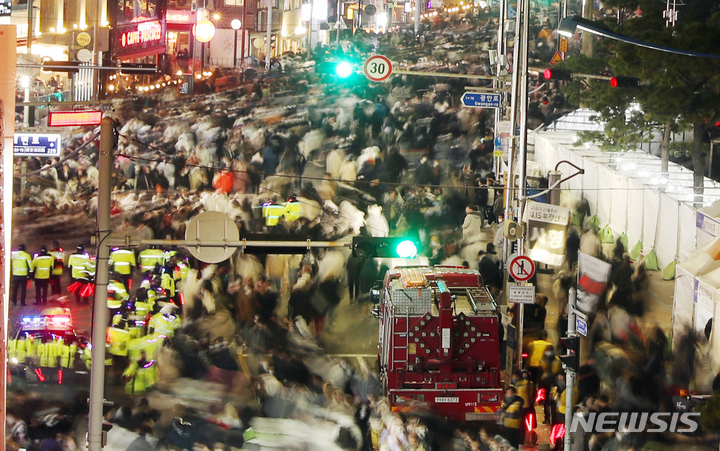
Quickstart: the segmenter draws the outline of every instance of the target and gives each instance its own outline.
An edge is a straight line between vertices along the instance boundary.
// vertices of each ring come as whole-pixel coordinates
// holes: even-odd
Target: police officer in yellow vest
[[[530,370],[532,382],[538,383],[542,373],[542,362],[545,351],[548,347],[552,345],[547,339],[547,333],[545,330],[541,330],[537,339],[530,343],[528,350],[529,357],[527,366]]]
[[[112,270],[122,278],[122,280],[126,287],[131,288],[132,286],[132,275],[134,267],[137,266],[135,255],[133,251],[126,249],[116,247],[111,251],[109,263],[112,267]]]
[[[129,294],[123,282],[119,280],[120,276],[115,276],[108,282],[108,294],[107,305],[110,312],[109,317],[111,321],[115,314],[119,311],[123,304],[123,302],[129,299]]]
[[[139,265],[142,272],[145,273],[148,271],[154,272],[156,268],[156,265],[163,266],[165,262],[165,252],[157,246],[151,246],[151,247],[140,252],[138,256]]]
[[[515,387],[518,395],[523,398],[523,411],[522,418],[525,423],[521,429],[521,443],[524,443],[524,436],[527,428],[525,426],[529,425],[531,430],[537,427],[536,419],[534,413],[534,403],[536,395],[535,384],[530,379],[530,374],[528,370],[522,370],[520,373],[520,378],[515,381],[515,374],[513,374],[513,384]]]
[[[160,312],[152,316],[148,324],[148,331],[150,334],[161,335],[169,338],[173,337],[175,330],[181,326],[181,319],[173,313],[174,308],[177,308],[172,304],[167,304],[162,308]]]
[[[20,292],[20,302],[22,306],[26,305],[27,284],[28,278],[32,270],[32,258],[25,250],[25,244],[20,244],[17,251],[13,251],[11,254],[12,278],[12,291],[11,298],[13,306],[17,305],[17,301],[18,289]]]
[[[554,346],[550,345],[545,350],[541,365],[542,372],[538,386],[540,390],[544,390],[544,397],[543,401],[544,413],[544,424],[551,424],[556,412],[556,403],[551,392],[555,383],[557,376],[562,370],[562,365],[561,361],[555,354]]]
[[[141,394],[146,392],[146,390],[156,383],[157,375],[157,366],[154,360],[148,359],[145,351],[143,350],[139,359],[133,360],[123,374],[124,379],[126,380],[125,391],[128,394]]]
[[[84,244],[79,244],[77,248],[76,252],[69,257],[68,266],[71,271],[71,276],[73,280],[73,285],[76,285],[75,295],[76,301],[79,305],[84,300],[89,304],[89,299],[85,296],[83,296],[82,287],[90,282],[91,276],[94,272],[94,265],[89,256],[84,249]]]
[[[567,393],[564,375],[562,373],[557,376],[557,380],[556,384],[553,388],[551,393],[556,403],[556,411],[555,416],[553,419],[553,424],[564,424],[566,412],[566,403]],[[572,405],[574,406],[578,401],[578,390],[573,390],[573,400]]]
[[[52,241],[52,247],[50,254],[53,258],[53,267],[51,273],[50,279],[51,293],[53,297],[62,295],[62,278],[66,262],[67,254],[60,246],[58,241]]]
[[[503,431],[502,435],[510,442],[513,447],[518,448],[520,441],[520,432],[523,425],[522,412],[523,398],[518,396],[515,387],[509,386],[505,391],[505,398],[502,407],[503,411],[500,419]]]
[[[111,355],[119,357],[126,357],[128,354],[128,344],[130,337],[129,331],[116,327],[109,327],[107,335],[109,347],[108,351]]]
[[[36,291],[35,296],[36,298],[35,305],[43,304],[43,305],[47,304],[49,283],[52,269],[54,264],[54,260],[52,256],[48,254],[46,246],[42,245],[39,253],[35,255],[32,261],[32,270],[34,274],[35,286]]]
[[[175,290],[175,280],[172,274],[164,271],[161,275],[161,279],[160,286],[164,289],[167,294],[167,297],[173,299],[175,298],[176,291]]]

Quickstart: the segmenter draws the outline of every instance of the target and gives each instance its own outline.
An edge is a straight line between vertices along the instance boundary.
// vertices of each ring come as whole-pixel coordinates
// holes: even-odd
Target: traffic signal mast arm
[[[543,73],[543,78],[546,80],[561,80],[566,81],[575,78],[580,78],[602,80],[609,80],[611,87],[626,88],[638,88],[640,83],[638,78],[623,76],[614,76],[585,74],[577,74],[567,69],[551,68],[546,69],[532,69]]]
[[[254,248],[274,248],[276,253],[282,253],[283,248],[292,249],[294,254],[298,248],[318,248],[351,247],[351,243],[342,241],[316,241],[308,239],[288,240],[269,240],[243,239],[235,241],[187,240],[139,239],[135,237],[128,237],[111,234],[106,241],[110,246],[133,247],[148,245],[171,246],[198,247],[236,247],[248,250]]]

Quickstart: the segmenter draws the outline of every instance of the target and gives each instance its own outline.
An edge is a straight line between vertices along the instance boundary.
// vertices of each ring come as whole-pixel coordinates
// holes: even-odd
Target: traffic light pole
[[[566,377],[565,419],[564,450],[571,450],[572,438],[570,434],[570,430],[574,414],[573,409],[574,405],[573,400],[574,396],[575,372],[566,365],[565,371]],[[575,287],[571,287],[569,291],[569,295],[567,307],[568,314],[567,337],[577,337],[575,316],[576,296],[577,292]],[[579,342],[577,352],[579,357]]]

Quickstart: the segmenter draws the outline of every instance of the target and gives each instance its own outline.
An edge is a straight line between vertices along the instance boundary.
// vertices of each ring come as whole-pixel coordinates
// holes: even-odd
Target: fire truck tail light
[[[450,390],[457,389],[457,384],[455,383],[444,382],[442,383],[436,383],[436,389],[443,390]]]

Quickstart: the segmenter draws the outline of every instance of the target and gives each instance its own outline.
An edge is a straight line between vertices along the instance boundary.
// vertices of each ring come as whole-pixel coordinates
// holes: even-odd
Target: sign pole
[[[565,417],[565,424],[564,449],[570,451],[572,444],[572,439],[570,432],[573,416],[573,404],[575,377],[575,373],[567,365],[565,369],[566,379]],[[572,337],[577,336],[576,329],[575,315],[576,297],[577,293],[576,288],[571,287],[569,291],[569,295],[567,307],[568,313],[568,329],[567,336]],[[579,346],[577,351],[579,352]]]

